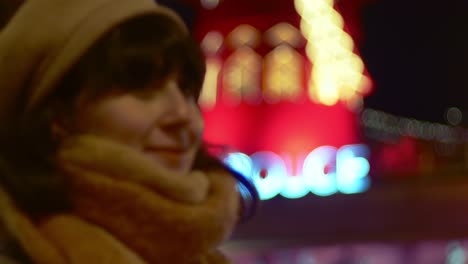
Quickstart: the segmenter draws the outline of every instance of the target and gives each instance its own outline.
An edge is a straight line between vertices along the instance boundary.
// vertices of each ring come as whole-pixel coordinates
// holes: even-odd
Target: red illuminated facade
[[[219,47],[207,53],[207,59],[218,63],[214,104],[202,108],[206,123],[204,138],[207,142],[228,146],[230,151],[239,151],[249,155],[261,151],[271,151],[283,157],[290,156],[293,171],[301,161],[300,157],[321,146],[331,146],[339,148],[344,145],[366,143],[371,150],[371,176],[382,171],[390,172],[386,177],[396,181],[388,181],[372,178],[374,185],[365,193],[350,195],[336,194],[327,198],[309,194],[301,199],[287,200],[280,197],[264,202],[256,217],[249,223],[240,227],[234,235],[234,241],[244,241],[263,240],[265,248],[272,247],[276,241],[278,247],[343,242],[368,241],[418,241],[430,239],[448,239],[468,236],[468,213],[459,209],[466,207],[466,191],[468,187],[466,180],[459,178],[446,179],[443,174],[435,181],[408,181],[410,177],[394,177],[396,176],[419,176],[430,161],[420,159],[431,151],[421,152],[420,148],[427,145],[410,137],[399,135],[396,143],[390,142],[383,144],[364,138],[359,108],[342,100],[330,105],[322,104],[310,98],[308,85],[313,69],[319,63],[309,59],[307,51],[307,40],[303,33],[299,44],[283,43],[270,44],[267,33],[279,23],[287,23],[299,31],[302,19],[294,5],[294,1],[278,0],[223,0],[215,9],[205,9],[197,4],[196,38],[202,43],[209,32],[217,32],[222,38]],[[269,89],[264,62],[268,55],[282,44],[286,44],[301,56],[301,63],[299,68],[301,88],[298,96],[293,98],[282,95],[276,101],[263,98],[264,91]],[[250,35],[255,37],[240,40],[261,62],[261,66],[254,70],[256,78],[249,78],[251,86],[258,86],[258,90],[232,95],[233,90],[225,86],[226,63],[241,46],[229,39],[240,25],[247,25],[257,32]],[[349,1],[336,1],[335,8],[340,11],[345,23],[344,28],[353,38],[356,47],[366,38],[361,31],[360,9],[373,0],[353,0]],[[260,170],[260,177],[267,178],[268,174]],[[332,168],[324,165],[325,174]],[[244,88],[248,90],[249,86],[238,85],[239,89]],[[362,95],[366,95],[371,92],[368,88]],[[364,75],[369,76],[364,68]]]
[[[296,156],[305,154],[320,146],[326,145],[338,147],[349,144],[354,144],[362,142],[358,130],[358,118],[355,111],[351,110],[345,102],[339,102],[331,106],[321,104],[308,98],[307,83],[310,78],[311,70],[314,66],[306,56],[306,41],[302,35],[300,41],[294,45],[285,41],[273,44],[267,40],[267,33],[280,23],[287,23],[293,27],[299,32],[301,18],[294,6],[294,1],[222,1],[217,8],[210,10],[199,8],[196,32],[197,37],[201,42],[209,32],[218,32],[222,37],[223,41],[219,49],[208,55],[208,60],[217,58],[221,63],[217,84],[216,103],[211,107],[202,107],[206,123],[205,133],[204,137],[207,142],[229,146],[236,150],[249,154],[259,151],[270,151],[280,154],[285,153],[289,155]],[[266,69],[265,58],[281,45],[285,45],[300,56],[297,68],[292,74],[297,74],[300,87],[297,95],[291,99],[288,95],[280,96],[273,103],[263,97],[250,100],[248,95],[242,98],[235,103],[229,102],[229,88],[223,80],[227,74],[226,63],[241,47],[233,45],[232,34],[240,25],[247,25],[256,30],[255,44],[245,45],[262,60],[256,73],[256,81],[248,82],[242,85],[258,86],[256,92],[261,94],[267,92],[269,88],[266,79],[270,78]],[[244,87],[247,91],[252,88]]]

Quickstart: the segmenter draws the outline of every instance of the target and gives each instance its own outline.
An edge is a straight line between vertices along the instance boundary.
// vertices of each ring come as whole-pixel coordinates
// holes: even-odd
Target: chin
[[[162,165],[170,170],[178,173],[187,174],[191,171],[192,165],[191,163],[188,163],[183,160],[176,161],[172,160],[165,160],[163,159],[161,163],[162,163]]]
[[[193,159],[191,156],[187,155],[172,155],[157,153],[147,153],[147,155],[157,163],[170,170],[179,173],[186,174],[190,172],[192,168],[193,164]]]

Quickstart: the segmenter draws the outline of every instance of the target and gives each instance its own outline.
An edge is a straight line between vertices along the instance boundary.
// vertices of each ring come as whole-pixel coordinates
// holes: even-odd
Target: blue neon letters
[[[360,144],[356,145],[347,145],[343,146],[338,149],[331,146],[322,146],[317,148],[307,155],[301,164],[299,162],[296,175],[292,175],[290,163],[287,156],[282,157],[275,153],[266,151],[257,152],[249,156],[241,152],[231,153],[224,158],[224,162],[229,166],[252,179],[258,190],[262,200],[270,199],[279,194],[286,198],[295,199],[300,198],[306,195],[310,192],[320,196],[327,196],[338,192],[349,194],[363,192],[369,188],[369,179],[368,175],[370,167],[368,160],[369,152],[367,146]],[[262,171],[267,173],[266,177],[261,176]]]

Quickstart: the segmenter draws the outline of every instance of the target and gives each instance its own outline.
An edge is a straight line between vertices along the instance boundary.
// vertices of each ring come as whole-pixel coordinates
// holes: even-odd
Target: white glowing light
[[[346,194],[359,193],[364,191],[369,188],[369,178],[367,177],[370,170],[370,164],[366,158],[368,155],[368,148],[363,145],[354,145],[350,146],[345,146],[340,149],[337,155],[337,186],[339,191]]]
[[[287,173],[286,166],[281,158],[276,154],[272,152],[263,151],[265,152],[257,152],[251,156],[252,164],[252,178],[254,182],[258,189],[260,198],[264,200],[269,199],[277,195],[282,191],[287,180]],[[262,172],[266,174],[262,176]]]
[[[330,106],[336,104],[339,99],[340,94],[339,93],[339,88],[336,83],[335,75],[331,71],[327,71],[327,67],[322,67],[312,72],[311,82],[314,86],[313,89],[309,90],[310,95],[313,100],[317,100],[321,103],[325,105],[329,105]]]
[[[468,142],[468,129],[456,128],[438,123],[434,123],[408,118],[395,116],[384,112],[371,109],[367,109],[362,112],[362,121],[365,126],[372,129],[386,133],[391,133],[402,136],[408,136],[422,139],[448,143],[457,143]]]
[[[336,152],[336,148],[329,146],[324,146],[316,149],[308,155],[304,162],[303,176],[304,174],[307,179],[305,183],[312,192],[318,195],[323,196],[327,196],[336,193],[338,189],[336,183],[336,176],[335,172],[325,172],[325,168],[331,165],[335,158]]]
[[[461,264],[466,263],[467,258],[466,255],[466,251],[461,245],[459,242],[451,242],[447,247],[447,258],[445,262],[445,263],[450,264]]]
[[[288,176],[285,186],[283,188],[280,193],[283,197],[290,199],[296,199],[301,198],[307,195],[310,191],[305,184],[305,177],[301,176]]]
[[[232,169],[249,178],[253,177],[251,176],[252,171],[252,163],[250,157],[240,152],[234,152],[236,153],[231,153],[226,156],[223,160],[223,162],[229,165]]]
[[[462,120],[463,116],[463,115],[460,109],[455,107],[452,107],[448,109],[446,113],[446,119],[448,123],[455,126],[460,124]]]
[[[362,95],[368,92],[370,87],[370,80],[363,75],[364,69],[364,65],[360,57],[353,53],[354,43],[352,39],[344,30],[344,22],[342,16],[333,8],[334,0],[295,0],[295,6],[298,13],[301,17],[300,29],[308,43],[306,47],[306,53],[310,60],[315,65],[312,69],[312,79],[309,85],[309,96],[313,100],[326,105],[332,105],[341,100],[349,102],[353,100],[361,101]]]
[[[219,4],[220,1],[218,0],[201,0],[201,2],[202,6],[206,9],[211,9],[209,10],[216,8]]]

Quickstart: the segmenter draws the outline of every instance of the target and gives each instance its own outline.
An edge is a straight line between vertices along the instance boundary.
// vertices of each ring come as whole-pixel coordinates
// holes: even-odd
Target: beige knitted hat
[[[27,0],[0,34],[0,129],[7,127],[12,121],[20,119],[29,111],[33,110],[54,88],[61,79],[84,54],[88,48],[104,34],[122,21],[138,16],[152,14],[169,16],[186,31],[185,27],[181,19],[169,9],[158,5],[152,0]]]

